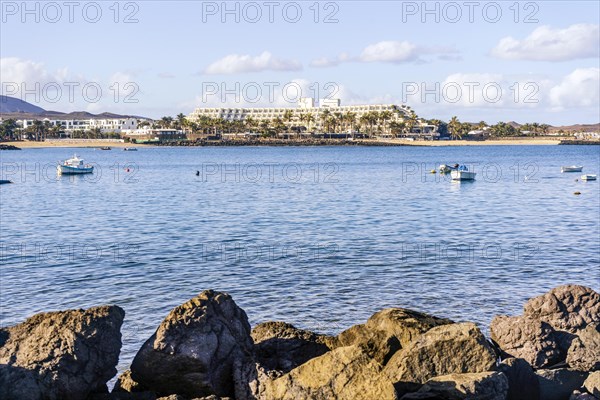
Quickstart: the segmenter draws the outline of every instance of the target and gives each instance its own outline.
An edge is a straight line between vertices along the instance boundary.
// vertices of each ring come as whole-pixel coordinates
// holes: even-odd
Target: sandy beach
[[[557,145],[561,142],[560,138],[513,138],[509,139],[500,139],[480,141],[452,140],[430,141],[412,141],[404,139],[359,140],[363,143],[373,145],[379,144],[396,145],[431,146],[437,147],[442,146],[488,146],[521,145]],[[121,142],[112,142],[100,140],[55,140],[43,142],[28,141],[4,142],[1,144],[12,145],[21,148],[59,148],[63,147],[74,148],[87,148],[102,147],[106,146],[118,148],[129,147],[148,147],[153,145],[140,144]],[[261,145],[268,145],[268,141],[264,141]]]
[[[117,148],[132,147],[143,147],[147,145],[122,142],[111,142],[100,140],[90,140],[86,141],[80,140],[64,140],[59,141],[47,141],[43,142],[29,141],[2,142],[1,144],[15,146],[19,148],[84,148],[113,147]]]

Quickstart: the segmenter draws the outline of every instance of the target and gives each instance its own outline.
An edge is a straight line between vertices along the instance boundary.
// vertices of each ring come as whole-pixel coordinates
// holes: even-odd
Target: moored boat
[[[100,150],[111,150],[111,147],[107,146],[103,146],[105,147],[101,147]]]
[[[73,158],[68,159],[58,164],[57,171],[59,175],[66,174],[66,175],[83,174],[93,173],[94,167],[89,164],[84,164],[82,159],[74,155]]]
[[[8,184],[13,183],[12,181],[8,180],[0,180],[0,185],[4,184]]]
[[[131,147],[126,147],[122,149],[125,151],[137,151],[137,148]]]
[[[593,181],[597,180],[597,176],[592,174],[586,174],[581,176],[581,179],[585,181]]]
[[[475,180],[476,173],[474,172],[470,172],[466,166],[460,166],[458,169],[451,171],[451,174],[452,180],[459,181],[470,181]]]
[[[446,174],[451,172],[457,170],[459,166],[458,164],[453,164],[455,165],[451,166],[445,164],[441,164],[438,168],[441,174],[442,173]]]
[[[583,166],[562,166],[561,168],[561,172],[563,173],[568,172],[581,172],[583,168]]]

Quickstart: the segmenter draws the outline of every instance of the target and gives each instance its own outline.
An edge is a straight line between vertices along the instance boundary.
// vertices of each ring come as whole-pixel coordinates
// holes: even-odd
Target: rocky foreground
[[[17,325],[0,330],[0,399],[13,400],[186,400],[191,399],[220,400],[347,399],[384,400],[388,399],[573,400],[600,399],[600,295],[588,287],[569,285],[558,287],[543,295],[529,300],[520,316],[497,316],[490,325],[491,340],[486,339],[474,323],[453,321],[401,308],[385,309],[373,315],[363,324],[354,326],[335,336],[320,335],[282,322],[262,323],[251,329],[246,314],[229,295],[208,290],[172,310],[155,332],[141,347],[129,369],[121,375],[110,394],[106,383],[115,375],[121,344],[121,327],[125,313],[118,305],[38,314]]]

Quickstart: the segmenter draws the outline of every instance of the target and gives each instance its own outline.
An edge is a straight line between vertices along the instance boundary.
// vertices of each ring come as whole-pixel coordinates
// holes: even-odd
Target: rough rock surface
[[[585,381],[583,386],[587,391],[599,399],[600,399],[600,371],[596,371],[591,373],[590,373],[588,377]]]
[[[573,392],[581,387],[586,379],[588,373],[567,369],[556,369],[554,370],[540,370],[536,371],[540,385],[540,399],[547,400],[563,400],[568,399]]]
[[[569,398],[569,400],[596,400],[596,397],[588,393],[583,393],[577,390],[573,392]]]
[[[600,323],[588,325],[585,329],[577,331],[577,336],[572,340],[571,345],[568,350],[566,360],[571,368],[583,371],[592,371],[600,369]]]
[[[142,392],[148,390],[144,386],[134,380],[131,376],[131,370],[127,370],[121,374],[118,378],[113,388],[113,392],[130,392],[128,393]]]
[[[414,384],[423,384],[430,379],[436,376],[452,374],[487,372],[494,368],[496,360],[495,354],[477,326],[471,322],[437,326],[423,334],[404,349],[396,353],[390,360],[385,368],[386,373],[395,384],[399,392],[403,393],[414,389]]]
[[[373,314],[365,324],[356,325],[339,334],[337,338],[340,346],[360,345],[377,361],[384,365],[389,361],[390,357],[400,349],[406,346],[423,333],[436,326],[454,323],[450,320],[439,318],[411,310],[400,308],[389,308]]]
[[[491,400],[506,400],[509,386],[508,380],[504,374],[499,372],[484,372],[477,373],[453,374],[435,377],[428,381],[419,391],[419,393],[428,393],[438,395],[445,399]]]
[[[131,366],[131,377],[137,382],[160,395],[180,394],[189,397],[201,397],[215,394],[222,397],[231,395],[233,391],[233,364],[236,359],[243,358],[251,353],[253,345],[246,313],[238,307],[229,295],[209,290],[173,309],[163,321],[155,333],[144,344],[137,354]]]
[[[510,358],[503,361],[497,369],[506,376],[508,381],[508,393],[507,400],[524,400],[539,399],[539,381],[531,365],[522,359],[516,358]]]
[[[252,330],[251,335],[255,344],[255,352],[257,359],[261,365],[269,369],[287,372],[311,359],[322,355],[331,349],[327,344],[331,342],[332,338],[324,335],[318,335],[309,331],[295,328],[293,325],[282,322],[266,322],[258,325]]]
[[[440,318],[423,313],[407,309],[397,308],[390,308],[378,312],[371,316],[365,325],[367,329],[383,331],[396,337],[402,347],[405,347],[411,342],[424,333],[434,327],[453,323],[452,320]]]
[[[284,374],[281,371],[265,369],[261,364],[249,359],[244,360],[237,360],[234,364],[234,374],[233,372],[235,398],[238,400],[248,400],[261,399],[265,398],[265,390],[268,383]]]
[[[396,399],[396,394],[392,382],[386,378],[382,371],[382,366],[365,353],[359,346],[348,346],[338,348],[309,361],[277,379],[268,383],[265,395],[262,399],[269,400],[321,399],[344,400],[369,400],[376,399],[381,400]]]
[[[121,335],[120,330],[125,312],[117,306],[102,306],[83,310],[72,310],[37,314],[29,318],[23,323],[7,328],[0,329],[0,398],[4,400],[43,399],[80,400],[93,393],[107,391],[106,382],[115,375],[121,344]]]
[[[503,358],[515,357],[523,359],[536,368],[541,368],[553,365],[564,359],[564,353],[561,349],[556,338],[554,329],[548,324],[537,319],[525,316],[512,317],[506,316],[496,316],[492,321],[490,326],[491,338],[501,348]]]
[[[556,330],[560,330],[574,333],[578,330],[583,329],[589,324],[600,322],[600,294],[588,287],[576,285],[565,285],[556,287],[545,294],[531,299],[524,305],[524,315],[539,319],[548,323]]]

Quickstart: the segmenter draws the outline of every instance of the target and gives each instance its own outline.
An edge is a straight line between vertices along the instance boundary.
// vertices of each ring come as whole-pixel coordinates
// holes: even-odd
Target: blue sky
[[[299,2],[275,1],[242,2],[156,1],[120,2],[75,2],[71,9],[63,3],[29,2],[25,11],[22,2],[2,1],[0,44],[2,93],[18,97],[48,109],[67,111],[114,112],[155,117],[191,112],[195,106],[295,106],[299,88],[304,96],[335,94],[345,104],[408,103],[421,117],[447,119],[456,114],[461,120],[494,122],[505,120],[548,122],[554,125],[600,122],[600,36],[599,29],[600,7],[597,1],[495,2],[426,2],[383,1]]]

